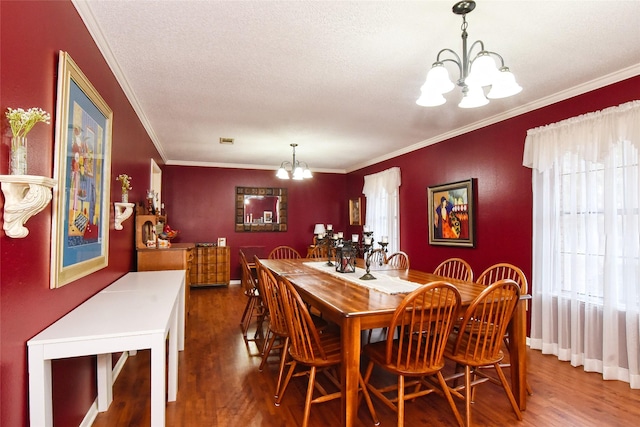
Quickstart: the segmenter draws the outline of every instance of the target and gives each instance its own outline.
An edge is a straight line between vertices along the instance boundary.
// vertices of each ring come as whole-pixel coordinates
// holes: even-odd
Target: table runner
[[[335,271],[335,266],[327,266],[325,262],[305,262],[304,265],[358,285],[391,295],[395,294],[410,293],[422,285],[395,277],[388,276],[381,271],[371,272],[377,278],[373,280],[363,280],[359,279],[367,272],[364,268],[356,267],[355,273],[343,273]]]

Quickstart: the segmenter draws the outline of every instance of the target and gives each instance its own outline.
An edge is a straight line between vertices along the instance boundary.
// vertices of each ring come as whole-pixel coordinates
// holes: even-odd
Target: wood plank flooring
[[[191,290],[191,310],[187,325],[186,350],[180,354],[178,400],[167,404],[167,426],[213,426],[272,427],[301,425],[306,387],[306,377],[293,378],[280,407],[276,407],[272,401],[277,375],[277,356],[262,373],[257,370],[260,363],[259,351],[255,342],[246,347],[240,331],[239,321],[246,300],[239,285],[226,288],[200,288]],[[523,421],[517,421],[503,392],[499,387],[488,383],[479,386],[472,417],[474,426],[573,426],[590,427],[636,425],[640,417],[640,391],[630,389],[627,383],[602,380],[599,374],[589,373],[534,350],[529,350],[529,381],[535,393],[529,397]],[[150,426],[150,364],[148,351],[141,351],[127,361],[114,386],[114,400],[109,410],[98,415],[93,427]],[[455,420],[444,398],[435,393],[406,404],[405,425],[410,426],[456,426]],[[312,406],[309,427],[340,426],[340,402],[334,401]],[[396,426],[396,414],[373,398],[382,426]],[[359,414],[359,425],[372,427],[373,423],[363,401]],[[395,380],[376,370],[374,377],[379,383]],[[457,400],[460,411],[464,414],[464,402]]]

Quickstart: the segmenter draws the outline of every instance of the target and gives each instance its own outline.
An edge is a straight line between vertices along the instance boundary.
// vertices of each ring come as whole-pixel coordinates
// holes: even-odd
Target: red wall
[[[478,130],[354,172],[348,175],[349,197],[360,196],[365,176],[395,166],[401,167],[402,183],[400,190],[401,248],[410,255],[411,267],[431,271],[443,260],[450,257],[462,257],[471,264],[476,277],[487,267],[498,262],[508,262],[520,266],[531,282],[532,248],[532,209],[531,170],[522,166],[522,160],[526,130],[640,98],[640,76],[638,76]],[[429,245],[427,230],[427,187],[469,179],[476,179],[477,192],[476,207],[476,248],[461,248]]]
[[[288,180],[284,181],[275,177],[275,171],[193,167],[165,166],[163,173],[163,197],[168,217],[166,222],[180,232],[176,242],[216,242],[218,237],[226,237],[227,245],[231,247],[231,279],[240,279],[238,251],[241,246],[264,246],[265,257],[271,249],[279,245],[288,245],[294,247],[305,257],[308,245],[312,243],[314,223],[332,223],[336,231],[345,230],[348,224],[348,201],[346,197],[346,175],[314,173],[314,179],[301,181]],[[288,189],[288,232],[235,232],[235,186],[248,187],[283,187]]]
[[[0,174],[8,174],[8,152],[11,132],[4,114],[8,107],[19,108],[41,107],[52,115],[52,125],[37,124],[28,135],[28,174],[52,177],[54,161],[55,117],[58,50],[67,51],[83,71],[114,112],[112,146],[112,174],[111,201],[119,201],[120,193],[115,177],[120,173],[126,173],[133,177],[132,201],[141,200],[149,183],[151,157],[161,161],[155,148],[70,1],[4,1],[0,1],[0,131]],[[134,268],[133,235],[133,221],[125,222],[123,231],[115,231],[111,220],[109,236],[109,264],[107,268],[55,290],[49,289],[50,245],[52,212],[50,203],[43,211],[28,221],[29,236],[22,239],[12,239],[0,232],[0,340],[0,425],[10,427],[28,425],[27,406],[28,395],[26,341],[107,285]],[[95,357],[86,357],[55,362],[53,367],[54,385],[54,426],[78,426],[95,398]],[[0,212],[4,206],[4,197],[0,197]]]
[[[276,180],[273,171],[262,171],[171,166],[163,168],[163,195],[170,224],[181,231],[178,241],[213,241],[224,236],[232,247],[261,245],[268,250],[280,244],[290,244],[302,252],[310,242],[314,223],[332,222],[336,230],[345,230],[347,235],[361,231],[361,227],[348,227],[347,199],[361,195],[363,176],[394,166],[401,167],[403,183],[400,190],[402,248],[410,254],[412,266],[429,271],[445,258],[457,255],[469,260],[476,273],[498,260],[519,264],[531,278],[531,171],[521,166],[526,129],[640,98],[640,76],[626,81],[589,93],[346,175],[316,174],[313,180],[300,182]],[[0,5],[0,106],[1,114],[0,174],[8,174],[8,147],[10,135],[4,113],[7,107],[40,107],[55,115],[57,51],[68,51],[114,112],[112,158],[112,177],[125,172],[133,177],[131,201],[141,201],[149,185],[150,157],[163,164],[148,136],[72,5],[69,1],[2,1]],[[0,426],[28,426],[27,400],[26,341],[37,333],[120,276],[134,268],[133,221],[124,222],[124,230],[116,232],[110,227],[109,267],[57,290],[49,290],[50,237],[52,214],[50,206],[27,222],[30,233],[25,239],[11,239],[0,233]],[[477,244],[475,248],[456,248],[428,246],[426,217],[426,186],[471,178],[477,178]],[[284,233],[235,233],[234,228],[234,209],[233,198],[235,186],[285,187],[289,188],[289,231]],[[54,363],[54,426],[78,426],[95,397],[94,357],[67,360]],[[38,124],[29,135],[29,173],[52,177],[54,159],[54,126]],[[232,250],[233,279],[239,277],[237,250]],[[111,201],[119,200],[119,190],[114,179],[111,194]],[[1,196],[0,211],[5,202]]]

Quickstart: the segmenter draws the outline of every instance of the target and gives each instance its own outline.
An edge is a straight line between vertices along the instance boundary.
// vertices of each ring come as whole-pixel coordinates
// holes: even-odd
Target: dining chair
[[[325,245],[319,245],[321,246],[316,245],[308,251],[306,258],[311,259],[326,259],[327,257],[327,249]]]
[[[280,349],[280,361],[277,381],[274,396],[278,399],[287,357],[289,345],[289,335],[286,322],[283,305],[283,301],[279,294],[277,282],[272,273],[257,259],[256,261],[259,282],[263,291],[263,298],[269,310],[269,321],[268,328],[262,353],[262,360],[258,370],[262,372],[272,350],[276,349]],[[280,341],[280,345],[274,346],[276,340]]]
[[[240,325],[245,342],[254,341],[260,336],[264,319],[267,314],[266,307],[263,303],[259,290],[257,276],[253,272],[249,264],[243,251],[239,251],[239,255],[242,272],[241,280],[244,294],[248,298],[242,315]],[[253,319],[256,319],[256,329],[253,340],[246,337]]]
[[[324,371],[332,383],[340,390],[340,385],[336,376],[329,372],[331,368],[335,368],[341,363],[342,357],[341,337],[338,329],[329,329],[319,333],[304,302],[295,288],[285,277],[279,276],[278,281],[278,287],[284,302],[284,310],[290,338],[289,353],[292,360],[279,396],[276,400],[276,405],[280,404],[284,392],[297,366],[301,365],[309,368],[308,374],[309,378],[306,395],[302,427],[307,427],[312,404],[324,402],[342,397],[340,391],[329,393],[323,386],[316,382],[316,375],[319,370]],[[361,374],[359,378],[360,389],[363,393],[365,400],[375,424],[379,425],[370,397],[364,384]],[[319,390],[320,396],[313,398],[315,388]]]
[[[473,281],[473,272],[471,266],[464,260],[460,258],[451,258],[444,261],[435,268],[434,274],[444,277],[467,281]]]
[[[365,260],[370,260],[370,265],[377,265],[381,266],[385,264],[387,259],[386,254],[383,249],[375,249],[369,254]]]
[[[471,404],[477,394],[476,386],[490,380],[502,386],[509,400],[518,420],[522,420],[522,415],[500,364],[504,356],[502,349],[503,337],[513,314],[520,295],[520,289],[517,283],[510,279],[504,279],[487,286],[469,305],[456,329],[451,335],[444,353],[445,358],[455,362],[458,367],[464,367],[464,372],[458,372],[444,380],[453,381],[464,376],[464,384],[460,385],[453,384],[450,388],[451,393],[455,396],[463,399],[465,403],[465,425],[469,427],[471,423]],[[499,381],[495,381],[478,368],[492,366],[497,374]]]
[[[400,329],[396,339],[390,333],[386,340],[366,345],[363,350],[369,361],[364,377],[364,381],[369,391],[397,413],[397,426],[404,426],[404,407],[405,401],[429,394],[437,390],[442,391],[448,402],[459,425],[463,427],[463,421],[449,390],[441,371],[445,364],[444,351],[453,325],[457,318],[461,300],[460,294],[455,287],[443,281],[435,281],[420,287],[406,296],[398,306],[388,326],[389,331]],[[374,386],[371,381],[372,372],[375,365],[392,374],[397,376],[397,383],[379,388]],[[432,382],[426,381],[428,377],[434,378]]]
[[[521,294],[528,294],[528,281],[523,271],[516,266],[508,263],[498,263],[489,267],[483,271],[476,281],[478,284],[488,285],[502,279],[510,279],[516,282],[520,289]],[[526,384],[527,393],[530,395],[534,394],[528,380]],[[504,338],[505,345],[508,348],[509,337],[507,332]],[[506,368],[510,367],[510,364],[501,364],[501,367]],[[525,305],[525,310],[528,310],[528,301],[524,301]]]
[[[293,248],[289,246],[283,245],[284,246],[279,246],[273,249],[268,255],[268,259],[298,259],[302,258],[299,252]]]
[[[386,264],[390,266],[394,267],[398,269],[409,269],[409,257],[404,251],[399,251],[387,257]]]

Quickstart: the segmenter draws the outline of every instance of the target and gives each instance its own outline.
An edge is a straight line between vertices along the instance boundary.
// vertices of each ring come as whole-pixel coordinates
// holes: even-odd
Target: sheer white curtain
[[[374,236],[376,243],[380,241],[381,236],[388,236],[389,244],[387,248],[389,254],[394,253],[400,250],[399,221],[399,187],[401,184],[401,175],[399,167],[394,167],[375,174],[364,176],[364,182],[363,193],[366,197],[366,225],[374,232]]]
[[[640,100],[527,131],[523,165],[532,168],[533,200],[533,259],[531,347],[571,362],[573,366],[584,366],[585,370],[603,373],[603,379],[614,379],[629,382],[632,388],[640,388],[639,332],[640,328],[640,271],[639,264],[640,242],[640,180],[638,150],[640,146]]]

